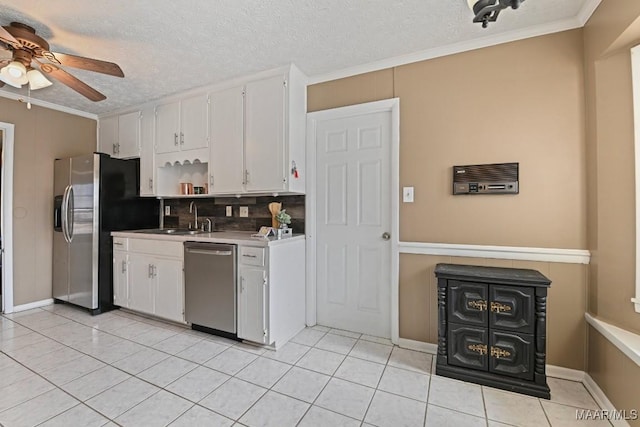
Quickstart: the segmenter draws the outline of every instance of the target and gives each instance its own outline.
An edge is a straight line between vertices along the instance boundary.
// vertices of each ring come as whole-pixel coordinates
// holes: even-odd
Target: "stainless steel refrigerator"
[[[150,228],[156,228],[159,224],[159,201],[154,198],[139,198],[139,159],[115,159],[105,154],[93,153],[87,155],[55,160],[54,171],[54,225],[53,248],[53,297],[56,302],[68,302],[88,309],[94,314],[113,309],[112,241],[110,231]]]

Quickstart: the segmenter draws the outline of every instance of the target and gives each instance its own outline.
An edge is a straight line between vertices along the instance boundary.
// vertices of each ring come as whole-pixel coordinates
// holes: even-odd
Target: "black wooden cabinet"
[[[435,271],[438,282],[438,308],[439,318],[436,374],[549,399],[550,393],[545,374],[546,352],[546,299],[550,281],[539,272],[532,270],[445,264],[437,264]]]

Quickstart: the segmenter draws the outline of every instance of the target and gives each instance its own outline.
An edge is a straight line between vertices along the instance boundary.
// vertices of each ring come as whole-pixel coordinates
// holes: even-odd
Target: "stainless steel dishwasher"
[[[184,242],[185,303],[185,319],[192,324],[192,328],[227,336],[236,337],[237,326],[236,289],[236,245],[195,242]]]

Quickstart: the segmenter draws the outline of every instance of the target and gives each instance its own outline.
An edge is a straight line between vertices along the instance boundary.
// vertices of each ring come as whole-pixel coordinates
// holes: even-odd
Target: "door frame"
[[[2,307],[0,312],[8,313],[12,313],[14,309],[13,286],[13,218],[13,180],[14,158],[14,138],[15,124],[0,122],[0,128],[2,131],[2,167],[1,200],[0,204],[2,208],[2,246],[4,250],[2,253]]]
[[[399,238],[399,185],[400,101],[399,97],[384,100],[307,113],[306,166],[307,171],[305,207],[306,237],[306,322],[309,327],[315,325],[317,320],[317,302],[316,263],[317,243],[315,238],[317,230],[316,161],[316,147],[315,140],[318,121],[337,119],[382,112],[391,112],[391,157],[390,161],[391,171],[391,192],[390,196],[391,204],[390,249],[391,278],[390,306],[391,341],[397,345],[399,338],[399,252],[398,248]]]

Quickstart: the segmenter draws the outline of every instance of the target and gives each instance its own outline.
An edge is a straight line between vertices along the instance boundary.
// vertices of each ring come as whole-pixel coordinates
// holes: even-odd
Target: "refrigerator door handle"
[[[70,240],[68,230],[68,221],[69,217],[68,212],[68,206],[69,192],[71,187],[69,184],[65,189],[63,195],[61,206],[61,225],[63,236],[66,242],[70,244]]]
[[[69,194],[67,202],[68,206],[67,211],[69,218],[67,219],[68,227],[68,231],[67,231],[69,238],[69,242],[73,241],[74,233],[74,190],[71,184],[69,187]]]

